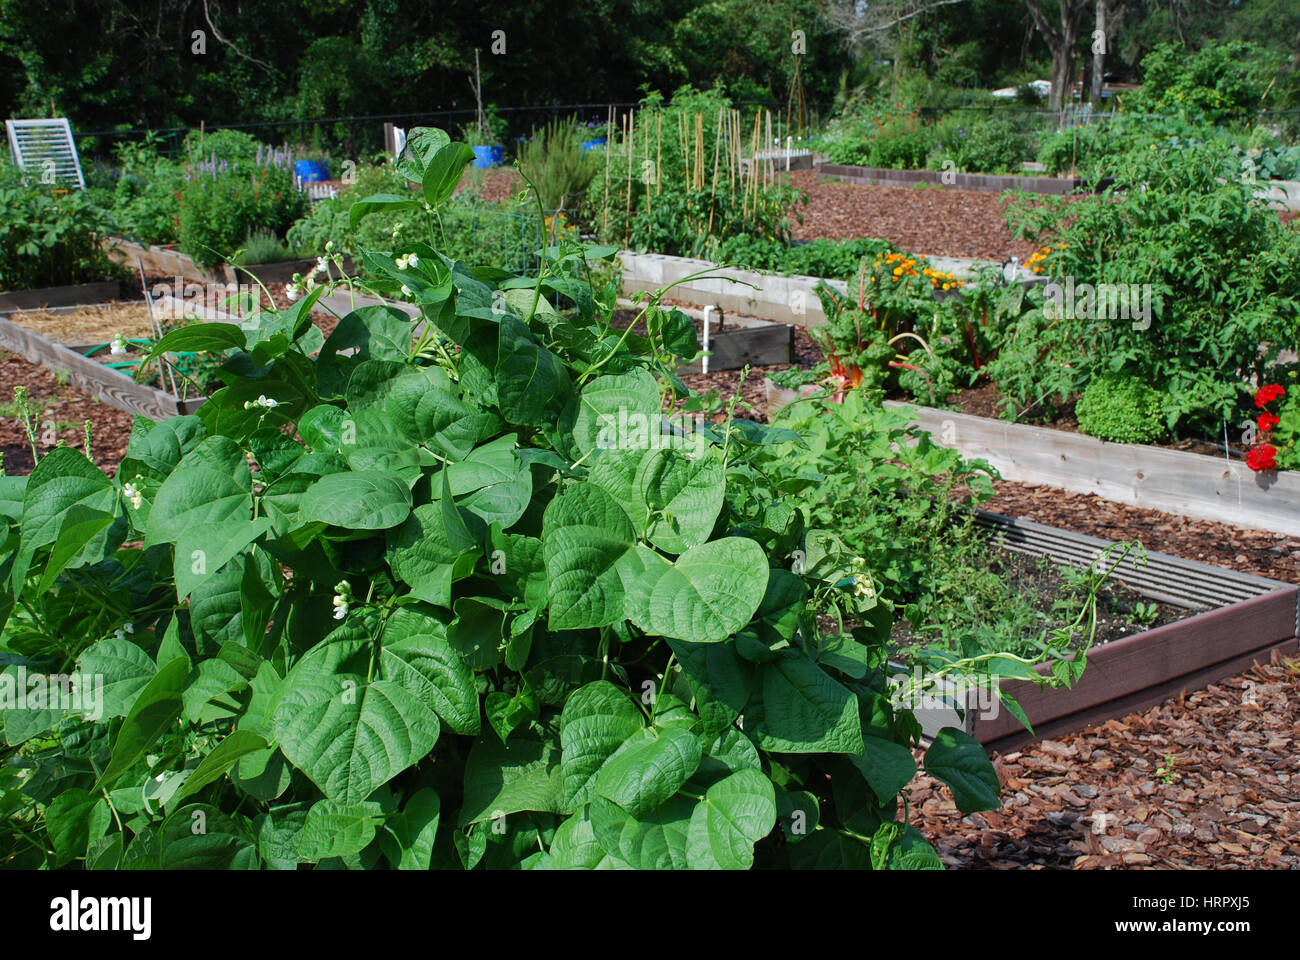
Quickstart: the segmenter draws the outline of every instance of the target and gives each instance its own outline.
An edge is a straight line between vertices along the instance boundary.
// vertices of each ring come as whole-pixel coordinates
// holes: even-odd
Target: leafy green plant
[[[258,231],[248,236],[240,249],[236,262],[243,264],[264,264],[291,259],[293,253],[286,243],[268,231]]]
[[[816,289],[827,321],[808,331],[827,357],[830,376],[841,384],[876,391],[896,384],[928,403],[944,403],[971,362],[979,363],[978,345],[968,311],[957,292],[965,285],[952,274],[933,269],[925,258],[893,252],[877,254],[874,260],[864,259],[850,286],[854,300],[822,282]]]
[[[90,282],[118,275],[118,271],[100,246],[111,230],[108,214],[80,191],[49,190],[38,184],[24,184],[18,172],[8,164],[0,164],[0,291],[25,290]]]
[[[1013,364],[1005,343],[1014,336],[1019,342],[1014,352],[1017,400],[1027,407],[1054,391],[1061,399],[1100,376],[1127,375],[1159,386],[1167,396],[1166,427],[1188,426],[1217,431],[1235,411],[1246,382],[1265,383],[1283,345],[1300,339],[1300,302],[1294,294],[1300,281],[1300,233],[1287,229],[1241,176],[1240,163],[1230,144],[1216,140],[1192,143],[1161,139],[1136,145],[1115,162],[1115,182],[1098,195],[1044,203],[1025,197],[1012,204],[1008,217],[1020,234],[1038,241],[1063,241],[1067,246],[1052,258],[1050,277],[1057,282],[1135,291],[1151,305],[1149,318],[1137,319],[1112,310],[1072,309],[1053,315],[1024,313],[1016,331],[1003,339],[1000,374]]]
[[[114,188],[111,215],[116,232],[125,237],[147,245],[174,243],[180,239],[180,221],[178,203],[185,182],[183,165],[159,154],[157,141],[151,135],[142,142],[123,142],[116,147],[116,159],[120,169],[120,174]]]
[[[592,181],[585,204],[600,235],[610,242],[621,242],[636,250],[672,255],[715,259],[717,244],[742,235],[785,243],[790,237],[790,222],[800,201],[806,203],[806,195],[776,176],[770,164],[749,161],[749,154],[761,147],[756,130],[719,90],[701,92],[684,86],[666,104],[658,94],[647,96],[636,113],[636,126],[618,142],[611,141],[605,151],[606,172]],[[752,130],[747,140],[740,130]]]
[[[359,255],[420,309],[419,326],[395,307],[364,307],[343,317],[327,339],[310,321],[324,286],[282,311],[260,311],[241,324],[197,323],[167,334],[152,353],[192,350],[220,355],[225,383],[195,415],[136,425],[115,479],[73,449],[53,450],[25,477],[0,477],[4,678],[73,672],[90,702],[5,709],[5,858],[11,865],[110,868],[555,867],[942,866],[899,800],[916,770],[917,720],[888,697],[885,641],[891,616],[860,561],[785,498],[788,478],[763,469],[764,449],[795,437],[741,418],[686,431],[663,415],[665,397],[685,394],[672,371],[698,348],[689,319],[648,297],[639,305],[646,336],[610,326],[616,289],[587,286],[588,264],[617,252],[560,238],[531,276],[479,269],[441,255],[429,237]],[[445,206],[472,152],[440,131],[414,130],[401,163],[421,195],[374,195],[350,209],[353,224],[379,212],[417,215]],[[926,753],[926,771],[950,785],[963,812],[996,806],[999,780],[981,747],[958,729],[945,728]],[[1062,657],[1053,668],[1076,677],[1082,660]]]
[[[1099,439],[1123,443],[1151,443],[1167,435],[1164,412],[1165,398],[1161,392],[1136,377],[1114,378],[1099,377],[1087,385],[1074,410],[1081,431]]]
[[[232,255],[249,234],[263,230],[281,237],[308,208],[307,197],[294,186],[292,171],[287,164],[245,162],[215,170],[192,166],[187,169],[187,181],[180,195],[180,231],[182,246],[200,264],[211,267]]]
[[[1029,154],[1028,136],[1019,124],[1007,117],[989,116],[967,120],[955,125],[950,124],[941,142],[944,149],[944,158],[950,158],[959,170],[970,172],[998,173],[1017,172],[1021,161]]]
[[[566,210],[572,215],[583,200],[599,168],[600,153],[584,150],[582,144],[590,135],[586,128],[557,120],[533,131],[531,139],[521,144],[518,150],[518,163],[538,192],[543,206],[548,212]]]

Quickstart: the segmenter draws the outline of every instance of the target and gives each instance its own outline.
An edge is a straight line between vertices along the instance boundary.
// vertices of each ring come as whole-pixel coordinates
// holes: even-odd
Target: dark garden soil
[[[1000,809],[962,817],[945,786],[923,774],[911,782],[909,802],[913,823],[934,845],[947,866],[958,869],[1300,869],[1300,759],[1294,746],[1300,734],[1300,660],[1292,658],[1262,665],[1198,691],[1187,692],[1151,708],[1054,741],[1048,740],[992,759],[1002,785]]]
[[[1100,645],[1190,617],[1196,612],[1161,602],[1153,603],[1118,580],[1111,579],[1098,592],[1096,645]],[[1007,585],[1009,593],[1027,601],[1044,617],[1044,626],[1057,626],[1063,622],[1062,614],[1051,615],[1053,606],[1070,588],[1061,567],[1046,559],[1005,551],[996,551],[990,561],[990,567]],[[912,644],[932,644],[936,641],[931,633],[914,631],[906,619],[898,618],[891,629],[891,642],[900,646]],[[1156,614],[1146,622],[1139,622],[1134,613],[1137,603],[1152,604]],[[1034,632],[1035,639],[1042,627]]]

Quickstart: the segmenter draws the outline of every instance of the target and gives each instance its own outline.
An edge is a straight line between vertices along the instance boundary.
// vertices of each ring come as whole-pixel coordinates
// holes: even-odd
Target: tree
[[[1096,0],[1096,18],[1092,46],[1092,67],[1090,101],[1095,108],[1101,105],[1104,78],[1105,60],[1110,50],[1112,39],[1120,28],[1127,9],[1124,0]]]
[[[1064,107],[1075,76],[1075,52],[1079,41],[1083,14],[1093,0],[1058,0],[1058,10],[1055,18],[1049,16],[1045,9],[1045,0],[1024,0],[1036,28],[1051,52],[1052,66],[1050,107],[1060,112]]]

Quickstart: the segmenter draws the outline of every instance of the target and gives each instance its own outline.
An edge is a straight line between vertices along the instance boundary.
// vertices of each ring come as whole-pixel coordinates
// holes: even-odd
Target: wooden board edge
[[[1245,671],[1253,664],[1270,662],[1275,652],[1282,656],[1295,654],[1300,647],[1300,641],[1291,637],[1181,676],[1116,699],[1036,725],[1033,737],[1021,727],[1018,732],[985,741],[980,735],[976,726],[976,737],[989,752],[1005,753],[1034,742],[1080,732],[1108,720],[1144,710],[1184,691],[1198,690],[1226,677]]]

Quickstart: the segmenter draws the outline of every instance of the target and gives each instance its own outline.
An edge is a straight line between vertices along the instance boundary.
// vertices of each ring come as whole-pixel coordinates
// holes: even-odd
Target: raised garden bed
[[[115,280],[101,282],[0,293],[0,313],[22,310],[35,310],[50,307],[60,307],[98,303],[114,299],[121,295],[121,284]]]
[[[996,175],[950,171],[908,170],[832,164],[819,164],[815,169],[819,175],[835,177],[846,182],[887,186],[913,186],[919,183],[928,183],[960,189],[999,192],[1013,190],[1050,195],[1069,195],[1081,189],[1089,190],[1093,189],[1084,179],[1009,175]],[[1108,182],[1104,180],[1097,184],[1097,189],[1103,188]]]
[[[755,271],[721,267],[709,261],[658,254],[641,254],[625,251],[619,254],[623,266],[622,279],[624,292],[658,291],[670,284],[678,284],[666,293],[671,298],[700,305],[712,305],[729,312],[808,327],[825,322],[826,318],[815,290],[822,278],[797,275],[783,276]],[[992,265],[982,261],[953,258],[931,257],[928,263],[935,269],[950,272],[962,279],[969,279],[978,266]],[[848,296],[848,284],[843,280],[826,279],[825,284]],[[710,277],[678,283],[683,278],[706,271]],[[1027,284],[1042,282],[1041,278],[1029,277],[1020,281]]]
[[[1151,552],[1144,567],[1127,560],[1113,575],[1132,592],[1204,613],[1093,647],[1083,677],[1069,690],[1044,689],[1023,681],[1003,680],[1000,687],[1021,705],[1035,730],[1032,736],[1007,709],[980,711],[974,693],[965,694],[967,707],[960,718],[955,708],[925,707],[916,712],[928,734],[948,725],[958,725],[990,749],[1005,751],[1032,740],[1062,735],[1146,708],[1180,692],[1199,689],[1212,682],[1270,660],[1273,652],[1294,653],[1300,631],[1300,590],[1296,586]],[[1063,564],[1085,566],[1110,545],[1108,541],[982,512],[979,518],[1005,549],[1048,557]]]
[[[986,459],[1006,480],[1052,486],[1074,493],[1091,494],[1130,505],[1283,534],[1300,536],[1300,471],[1253,472],[1242,462],[1160,447],[1106,442],[1082,434],[887,400],[885,405],[912,408],[917,424],[931,434],[937,444],[955,449],[968,459]],[[767,382],[768,412],[797,399],[797,392]]]
[[[66,371],[73,386],[116,408],[156,420],[192,413],[205,401],[204,397],[181,397],[178,392],[136,382],[131,376],[110,365],[109,341],[119,333],[128,338],[137,336],[148,340],[154,333],[146,304],[101,305],[91,310],[72,308],[0,316],[0,346],[55,372]],[[228,313],[193,306],[174,298],[163,298],[154,302],[159,316],[192,316],[207,320],[232,320]],[[171,386],[173,379],[164,375],[163,382]],[[77,323],[78,315],[89,318]]]

